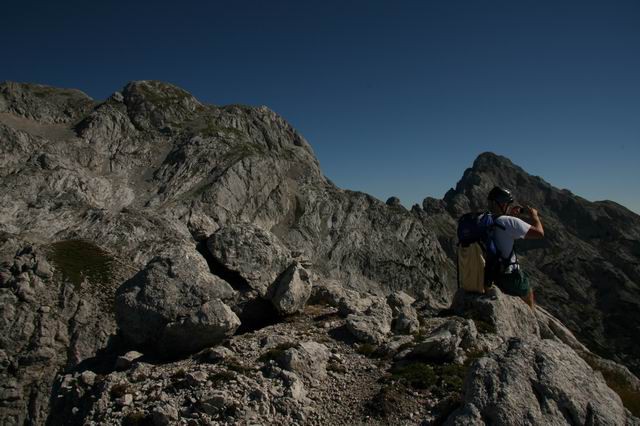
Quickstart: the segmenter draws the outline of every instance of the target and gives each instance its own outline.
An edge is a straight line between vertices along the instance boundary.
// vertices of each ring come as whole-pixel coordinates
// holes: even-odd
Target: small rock
[[[93,386],[95,382],[96,376],[97,375],[93,372],[88,370],[83,372],[80,376],[80,381],[87,386]]]
[[[200,371],[195,371],[197,372],[188,373],[186,377],[187,382],[190,386],[194,387],[200,385],[204,383],[208,380],[208,376],[209,375],[204,372]]]
[[[124,370],[129,368],[135,361],[143,356],[143,354],[136,351],[129,351],[125,355],[117,357],[115,368],[120,370]]]
[[[227,348],[222,346],[217,346],[219,347],[208,348],[200,352],[199,356],[200,360],[213,363],[217,363],[222,361],[234,355],[234,352]]]
[[[36,275],[46,279],[50,278],[53,276],[53,272],[51,267],[49,263],[42,259],[37,262],[37,263],[35,271]]]
[[[157,406],[153,408],[151,413],[153,424],[156,426],[167,426],[175,423],[178,419],[178,412],[176,408],[167,404],[157,405]]]
[[[117,403],[122,406],[128,406],[132,404],[133,402],[133,395],[129,394],[125,394],[125,395],[117,400]]]
[[[121,103],[124,101],[124,98],[121,92],[117,91],[112,94],[111,99],[112,99],[116,102]]]

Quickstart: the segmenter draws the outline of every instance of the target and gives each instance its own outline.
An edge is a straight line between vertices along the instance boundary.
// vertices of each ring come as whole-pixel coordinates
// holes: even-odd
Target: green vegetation
[[[225,361],[225,366],[230,370],[243,375],[247,375],[252,372],[252,369],[244,365],[237,360],[237,359],[232,358]]]
[[[248,157],[255,156],[265,155],[266,151],[265,147],[260,144],[256,143],[251,143],[247,142],[245,143],[234,144],[228,151],[224,153],[223,160],[227,161],[236,162]]]
[[[232,127],[220,127],[215,124],[212,120],[208,120],[205,127],[198,131],[199,134],[206,137],[211,137],[216,136],[220,133],[229,136],[241,137],[244,134],[239,130]]]
[[[122,424],[124,426],[139,426],[154,425],[153,420],[151,416],[146,413],[142,411],[134,411],[126,414],[123,419]]]
[[[227,382],[236,378],[236,374],[232,372],[228,371],[222,371],[211,374],[209,378],[214,383]]]
[[[296,346],[296,343],[282,343],[262,354],[258,359],[258,361],[265,362],[272,360],[276,361],[283,356],[285,351]]]
[[[356,349],[356,352],[369,358],[379,358],[380,354],[378,349],[375,345],[368,343],[363,343],[359,345],[358,345]]]
[[[334,361],[332,361],[327,364],[327,369],[328,371],[332,371],[340,374],[344,374],[346,373],[346,369],[343,365],[338,363]]]
[[[178,88],[166,85],[159,87],[154,87],[155,91],[147,86],[148,85],[141,84],[138,88],[140,92],[148,102],[161,106],[166,106],[179,103],[183,100],[190,97],[189,93]]]
[[[109,282],[113,280],[113,267],[114,259],[106,252],[97,246],[89,242],[81,240],[68,240],[54,243],[49,246],[49,257],[56,268],[64,277],[77,287],[85,280],[95,284]]]
[[[477,359],[485,355],[485,352],[479,351],[472,351],[467,354],[467,359],[464,364],[444,363],[446,364],[430,364],[418,361],[410,362],[401,362],[394,365],[391,369],[391,378],[417,389],[432,389],[442,395],[453,393],[461,393],[463,388],[463,383],[472,362]]]
[[[401,381],[417,389],[427,389],[436,384],[437,376],[432,365],[420,362],[414,362],[402,365],[394,365],[391,371],[393,378]]]

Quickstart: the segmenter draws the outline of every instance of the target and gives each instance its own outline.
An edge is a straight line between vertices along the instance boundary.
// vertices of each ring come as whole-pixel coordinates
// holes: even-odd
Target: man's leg
[[[527,295],[521,297],[524,302],[533,310],[535,309],[534,295],[532,289],[529,289],[529,291]]]

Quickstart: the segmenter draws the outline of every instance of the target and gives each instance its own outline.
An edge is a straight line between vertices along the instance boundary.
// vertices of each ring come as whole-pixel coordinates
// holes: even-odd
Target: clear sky
[[[156,79],[178,84],[206,103],[266,105],[282,115],[311,142],[326,175],[343,188],[365,191],[383,200],[395,194],[407,207],[427,196],[442,197],[480,152],[491,151],[507,156],[530,173],[591,200],[612,199],[640,213],[640,1],[632,0],[385,1],[263,1],[49,1],[22,0],[3,4],[0,29],[0,80],[33,82],[80,89],[96,99],[103,99],[132,80]]]

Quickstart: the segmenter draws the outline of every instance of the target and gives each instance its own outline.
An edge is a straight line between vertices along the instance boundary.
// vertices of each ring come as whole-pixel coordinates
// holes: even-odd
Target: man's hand
[[[540,239],[544,237],[544,230],[541,222],[539,218],[538,210],[530,206],[526,206],[527,213],[531,216],[532,222],[531,227],[525,236],[525,239]]]

